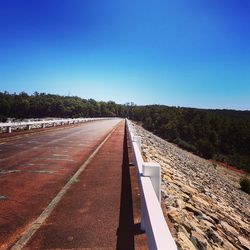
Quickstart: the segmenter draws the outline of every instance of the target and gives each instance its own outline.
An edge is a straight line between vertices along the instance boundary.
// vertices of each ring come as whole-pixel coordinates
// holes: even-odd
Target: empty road
[[[11,137],[0,141],[0,249],[7,249],[14,245],[21,235],[29,229],[33,223],[49,205],[53,199],[79,169],[102,142],[117,126],[121,120],[117,119],[91,122],[62,129],[56,129],[41,133],[27,134],[22,134],[17,137]]]

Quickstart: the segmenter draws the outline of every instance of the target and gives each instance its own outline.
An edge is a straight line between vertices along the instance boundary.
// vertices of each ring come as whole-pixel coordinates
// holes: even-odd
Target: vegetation
[[[7,92],[0,93],[0,118],[2,121],[9,117],[21,118],[58,117],[94,117],[109,116],[127,117],[133,120],[141,122],[146,129],[165,139],[178,145],[183,148],[208,159],[214,159],[236,167],[240,169],[244,169],[250,172],[250,111],[220,110],[210,110],[176,107],[171,107],[159,105],[137,106],[132,103],[121,105],[111,101],[107,102],[98,102],[92,99],[84,99],[74,96],[61,96],[35,92],[33,95],[29,95],[24,92],[17,94],[11,94]]]
[[[171,107],[156,105],[149,105],[151,106],[136,107],[132,107],[131,115],[134,120],[138,120],[142,122],[144,127],[164,139],[177,144],[183,148],[208,159],[214,159],[236,167],[240,169],[244,169],[250,172],[250,111],[220,110],[204,110],[191,108]]]
[[[249,194],[250,194],[250,180],[249,179],[245,177],[246,178],[242,178],[240,182],[241,189],[245,192]]]
[[[54,117],[85,117],[118,116],[125,116],[125,111],[122,105],[118,105],[111,101],[109,102],[97,102],[92,99],[87,100],[74,96],[62,96],[35,92],[33,95],[29,95],[23,91],[19,94],[9,94],[8,92],[0,93],[0,119],[5,121],[7,117],[24,118],[31,118]]]

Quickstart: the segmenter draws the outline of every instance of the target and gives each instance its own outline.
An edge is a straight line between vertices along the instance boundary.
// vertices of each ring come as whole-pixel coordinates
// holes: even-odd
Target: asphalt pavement
[[[74,126],[63,129],[57,129],[42,133],[37,133],[26,135],[25,133],[17,138],[13,137],[3,141],[0,140],[0,249],[6,249],[15,243],[17,240],[48,205],[51,201],[96,148],[121,120],[104,120],[86,123],[79,126]]]

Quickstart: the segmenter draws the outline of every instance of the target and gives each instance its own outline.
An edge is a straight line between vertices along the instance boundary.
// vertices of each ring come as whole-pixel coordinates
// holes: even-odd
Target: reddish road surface
[[[128,160],[126,140],[124,140],[124,121],[118,120],[104,120],[84,124],[76,127],[70,127],[59,130],[54,130],[39,134],[22,135],[17,138],[9,138],[0,144],[0,249],[8,249],[12,247],[28,249],[60,249],[64,248],[71,249],[77,248],[90,249],[94,248],[111,249],[133,249],[137,247],[145,247],[145,236],[140,233],[134,223],[138,222],[139,214],[138,205],[132,204],[132,197],[138,202],[137,186],[131,191],[130,182],[130,175],[135,185],[135,175],[132,170],[128,168]],[[66,186],[72,180],[67,190],[53,207],[53,199],[59,197],[58,193]],[[31,228],[34,228],[34,223],[41,214],[44,220],[36,223],[37,230],[32,237],[29,237]],[[91,162],[87,162],[91,153],[92,155]],[[79,172],[79,176],[74,179],[74,174]],[[92,154],[97,149],[99,150],[96,155]],[[106,139],[101,148],[99,145]],[[45,211],[52,204],[51,209]]]

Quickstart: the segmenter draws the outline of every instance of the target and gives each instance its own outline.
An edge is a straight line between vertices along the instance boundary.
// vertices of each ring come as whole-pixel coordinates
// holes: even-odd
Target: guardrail
[[[141,153],[141,137],[134,134],[132,127],[132,123],[126,118],[126,126],[129,136],[131,144],[133,164],[136,166],[137,173],[137,177],[139,188],[141,200],[141,229],[145,230],[149,249],[152,250],[158,249],[159,250],[177,250],[177,247],[173,238],[166,223],[161,207],[161,168],[158,163],[150,162],[144,162]]]
[[[110,119],[108,118],[74,118],[76,119],[70,118],[72,119],[58,119],[48,120],[34,121],[20,122],[16,122],[0,123],[0,128],[6,128],[6,131],[11,134],[13,126],[14,127],[25,127],[29,130],[30,130],[36,126],[36,127],[39,126],[42,128],[44,128],[50,126],[54,126],[66,124],[72,124],[90,121],[100,120],[105,119]]]

